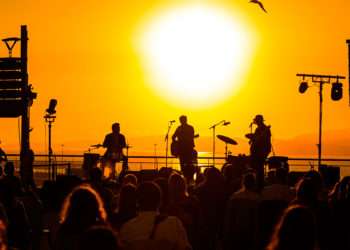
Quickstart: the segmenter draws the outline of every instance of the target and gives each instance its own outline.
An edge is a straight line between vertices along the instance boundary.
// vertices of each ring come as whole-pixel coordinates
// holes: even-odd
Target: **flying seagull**
[[[250,0],[250,3],[254,3],[259,5],[262,10],[267,13],[267,12],[264,7],[262,3],[263,2],[261,2],[258,0]]]

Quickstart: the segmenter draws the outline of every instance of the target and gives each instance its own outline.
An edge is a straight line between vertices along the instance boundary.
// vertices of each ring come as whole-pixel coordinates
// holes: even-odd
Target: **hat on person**
[[[260,114],[259,114],[255,116],[254,121],[256,122],[260,121],[261,122],[265,121],[264,120],[263,116]]]

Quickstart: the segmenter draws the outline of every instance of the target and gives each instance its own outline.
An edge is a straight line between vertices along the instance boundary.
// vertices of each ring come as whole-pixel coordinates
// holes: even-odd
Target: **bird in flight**
[[[262,3],[263,2],[261,2],[258,0],[250,0],[250,3],[254,3],[259,5],[262,10],[267,13],[267,12]]]

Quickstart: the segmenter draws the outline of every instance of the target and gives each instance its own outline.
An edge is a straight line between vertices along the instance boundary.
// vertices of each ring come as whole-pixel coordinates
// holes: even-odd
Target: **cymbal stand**
[[[215,166],[215,141],[216,131],[216,127],[226,122],[224,121],[226,120],[223,120],[219,122],[211,126],[212,127],[208,128],[213,130],[212,137],[213,140],[212,145],[212,160],[214,168]]]

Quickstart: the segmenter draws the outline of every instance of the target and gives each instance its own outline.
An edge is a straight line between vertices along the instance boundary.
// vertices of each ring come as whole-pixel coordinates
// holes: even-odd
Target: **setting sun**
[[[234,94],[238,89],[254,48],[254,42],[247,27],[235,19],[234,13],[216,7],[195,6],[172,8],[152,18],[144,28],[141,40],[141,51],[150,84],[161,96],[179,105],[194,107],[200,107],[212,105]]]

